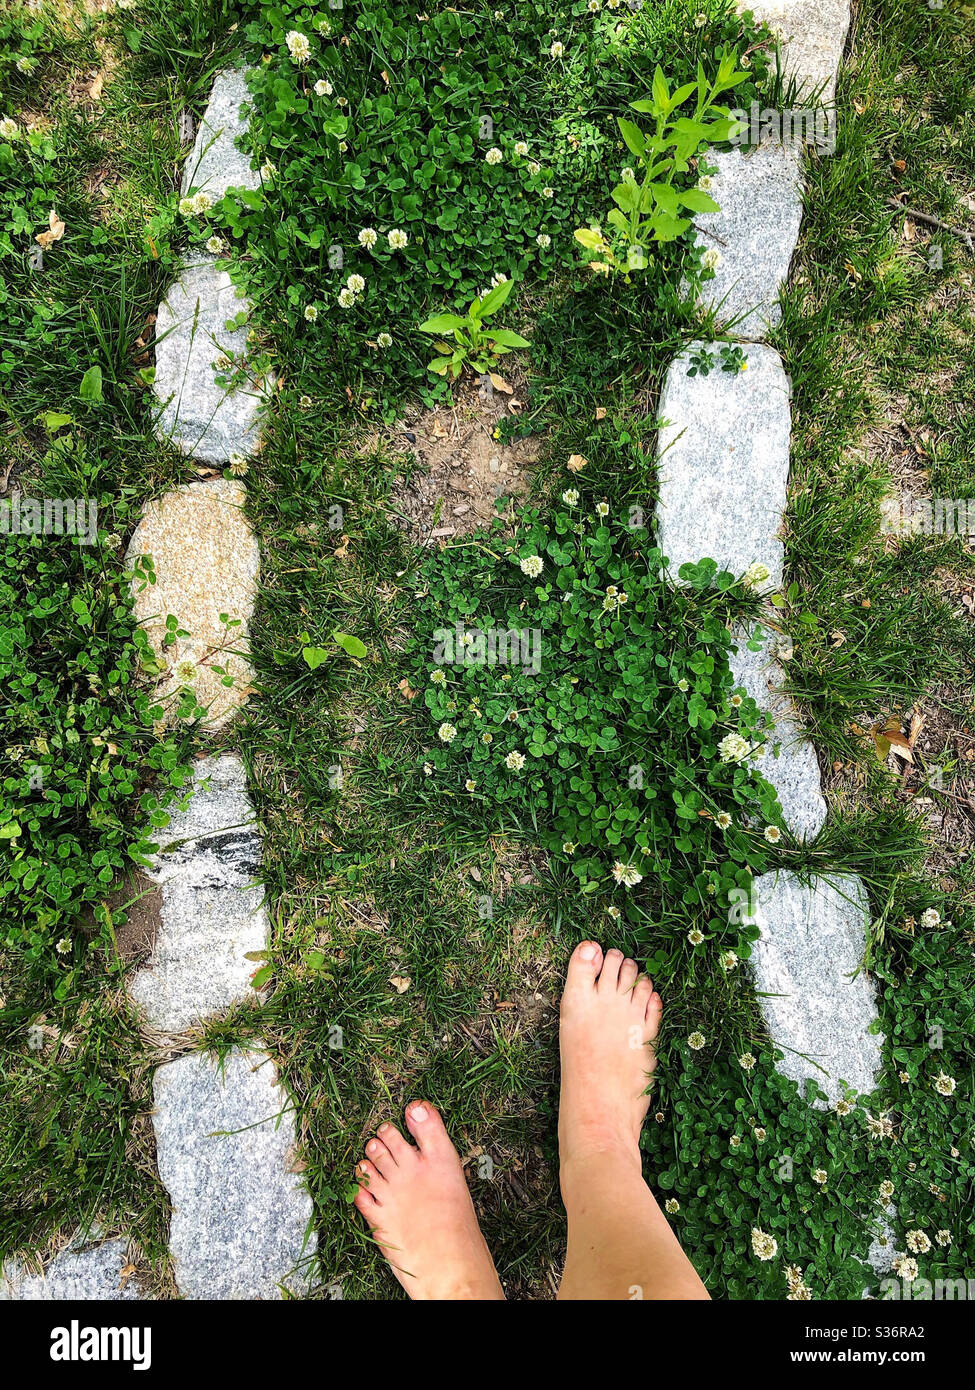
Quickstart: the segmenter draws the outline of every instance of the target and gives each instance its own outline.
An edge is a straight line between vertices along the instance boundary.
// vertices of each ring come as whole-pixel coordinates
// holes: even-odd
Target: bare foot
[[[570,960],[561,1007],[560,1045],[561,1055],[561,1094],[559,1118],[560,1157],[563,1169],[607,1150],[628,1155],[640,1172],[639,1135],[649,1106],[648,1085],[656,1061],[652,1045],[658,1031],[663,1004],[649,977],[640,973],[635,962],[614,949],[604,953],[594,942],[583,942],[575,949]]]
[[[437,1111],[428,1102],[414,1102],[406,1109],[406,1124],[417,1145],[411,1144],[392,1123],[380,1126],[377,1137],[366,1143],[367,1160],[358,1167],[360,1190],[354,1200],[401,1285],[414,1300],[502,1300],[504,1295],[478,1223],[460,1160]]]

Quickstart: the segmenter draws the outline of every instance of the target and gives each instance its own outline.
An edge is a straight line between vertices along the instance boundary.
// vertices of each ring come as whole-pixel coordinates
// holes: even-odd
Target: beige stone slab
[[[248,629],[253,610],[259,567],[259,545],[242,509],[245,498],[244,485],[233,478],[183,485],[148,505],[130,543],[127,558],[131,566],[138,556],[151,555],[156,582],[144,585],[138,576],[133,582],[135,616],[147,633],[154,652],[166,669],[154,680],[154,696],[165,706],[167,723],[173,720],[180,690],[191,684],[199,703],[209,710],[204,726],[213,732],[222,727],[243,704],[251,690],[252,670],[249,660]],[[170,614],[189,635],[165,649],[166,619]],[[220,620],[221,613],[241,623],[228,631]],[[232,687],[225,686],[217,665],[235,680]]]

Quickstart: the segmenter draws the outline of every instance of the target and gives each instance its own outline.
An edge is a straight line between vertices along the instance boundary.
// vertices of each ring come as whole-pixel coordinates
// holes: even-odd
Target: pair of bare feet
[[[639,1139],[649,1102],[647,1091],[663,1003],[649,978],[619,952],[584,941],[571,956],[560,1012],[561,1087],[559,1134],[562,1193],[568,1216],[568,1250],[560,1297],[569,1299],[700,1298],[707,1295],[643,1180]],[[409,1104],[404,1118],[414,1144],[389,1122],[365,1145],[366,1159],[358,1166],[360,1188],[355,1201],[403,1288],[416,1300],[501,1300],[505,1296],[478,1224],[461,1162],[437,1111],[425,1100]]]

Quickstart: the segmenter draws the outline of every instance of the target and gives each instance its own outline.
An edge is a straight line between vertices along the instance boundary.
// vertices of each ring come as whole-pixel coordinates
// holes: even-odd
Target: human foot
[[[461,1162],[438,1113],[427,1102],[414,1102],[406,1109],[406,1125],[417,1144],[411,1144],[392,1123],[383,1124],[365,1147],[367,1158],[356,1171],[361,1186],[354,1203],[365,1218],[400,1284],[414,1300],[501,1300],[504,1296],[489,1252],[479,1228]]]
[[[615,949],[604,953],[594,942],[582,942],[570,959],[561,1007],[560,1043],[561,1061],[561,1093],[559,1119],[559,1143],[563,1173],[576,1162],[609,1152],[624,1156],[640,1168],[639,1135],[649,1106],[648,1085],[656,1061],[652,1045],[658,1033],[662,1003],[649,978],[639,972],[636,963]]]

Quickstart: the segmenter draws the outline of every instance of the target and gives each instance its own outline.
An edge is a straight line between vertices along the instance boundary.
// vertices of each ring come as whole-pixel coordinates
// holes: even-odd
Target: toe
[[[618,987],[621,992],[631,992],[636,984],[639,972],[636,962],[629,958],[623,960],[619,973]]]
[[[366,1145],[366,1154],[382,1176],[387,1179],[396,1172],[397,1164],[395,1159],[386,1144],[380,1138],[373,1138]]]
[[[614,948],[606,952],[604,961],[600,972],[597,986],[600,995],[615,993],[618,989],[620,968],[624,960],[623,953]]]
[[[593,941],[583,941],[574,950],[569,961],[566,980],[566,992],[578,989],[590,990],[593,986],[603,961],[603,955],[601,947]]]
[[[378,1137],[386,1147],[394,1160],[399,1165],[408,1160],[411,1156],[415,1157],[417,1151],[392,1123],[386,1122],[379,1127],[377,1133]]]
[[[381,1189],[386,1181],[372,1162],[365,1160],[359,1163],[356,1176],[360,1186],[366,1188],[377,1204],[381,1204]]]
[[[633,989],[632,996],[634,1007],[645,1015],[650,999],[654,991],[652,982],[646,975],[640,974]]]
[[[369,1192],[368,1188],[360,1186],[354,1200],[354,1205],[370,1224],[374,1224],[379,1220],[380,1207],[374,1196]]]
[[[456,1157],[456,1152],[450,1140],[440,1115],[428,1101],[414,1101],[406,1108],[406,1121],[408,1129],[416,1141],[422,1156],[435,1158],[450,1153]]]
[[[662,1014],[662,999],[657,991],[652,991],[647,1002],[645,1017],[650,1041],[654,1040],[657,1035]]]

